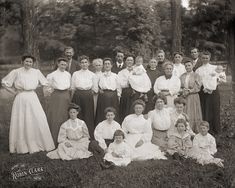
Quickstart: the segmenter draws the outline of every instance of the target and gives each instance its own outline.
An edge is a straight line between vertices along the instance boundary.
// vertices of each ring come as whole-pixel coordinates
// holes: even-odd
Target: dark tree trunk
[[[181,51],[181,41],[182,37],[181,24],[181,0],[171,0],[171,10],[172,28],[172,53],[176,51]]]
[[[30,54],[36,57],[37,61],[36,64],[36,68],[38,65],[39,58],[38,43],[38,33],[36,24],[37,18],[37,16],[34,0],[21,0],[22,10],[22,31],[24,47],[24,53]]]

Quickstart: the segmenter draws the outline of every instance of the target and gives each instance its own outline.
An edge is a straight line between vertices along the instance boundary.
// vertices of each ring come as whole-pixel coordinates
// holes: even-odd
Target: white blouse
[[[91,137],[89,135],[88,129],[84,121],[81,120],[77,118],[74,120],[70,119],[65,122],[61,125],[60,130],[58,136],[58,143],[61,143],[66,141],[67,140],[80,140],[82,138],[87,138]]]
[[[186,72],[185,66],[184,65],[180,63],[181,64],[174,64],[173,71],[173,75],[178,77],[179,79],[181,75]]]
[[[69,72],[65,71],[63,71],[63,72],[58,69],[57,70],[47,75],[47,80],[48,80],[51,87],[55,89],[62,90],[66,90],[70,88],[71,84],[71,74]]]
[[[122,88],[128,88],[129,86],[129,81],[128,81],[131,74],[132,74],[133,70],[131,70],[131,71],[126,68],[124,69],[120,71],[119,70],[118,76],[121,87]]]
[[[74,89],[84,90],[88,90],[93,89],[94,85],[96,84],[95,79],[95,74],[92,72],[88,70],[82,70],[81,68],[81,70],[74,72],[72,76],[71,87],[71,89],[76,90]]]
[[[170,79],[166,79],[166,77],[164,76],[160,76],[160,77],[156,79],[154,86],[154,90],[155,94],[159,94],[161,91],[162,90],[169,90],[169,92],[171,95],[172,96],[177,95],[180,90],[181,84],[180,79],[177,77],[173,75],[172,76]]]
[[[100,122],[95,129],[94,133],[95,141],[96,139],[99,143],[100,147],[103,147],[101,148],[106,149],[107,147],[106,142],[105,144],[105,139],[113,139],[114,132],[119,129],[121,129],[120,124],[115,121],[112,121],[110,125],[107,120],[103,120],[105,121]]]
[[[142,135],[141,139],[145,142],[150,142],[152,138],[152,134],[151,122],[150,120],[146,120],[142,114],[137,116],[136,114],[129,114],[124,120],[122,124],[122,128],[125,133],[128,134],[142,134]]]
[[[21,90],[35,90],[38,86],[39,84],[44,85],[48,85],[48,81],[47,80],[41,72],[37,69],[31,68],[28,70],[27,70],[23,67],[20,68],[12,70],[9,74],[2,79],[2,85],[6,87],[12,87],[14,83],[15,88]]]
[[[120,98],[121,94],[121,87],[118,79],[118,75],[110,71],[108,72],[103,72],[101,76],[100,75],[99,83],[98,85],[100,89],[104,90],[108,89],[106,90],[110,90],[114,91],[117,90],[117,94]]]
[[[152,126],[154,129],[162,131],[165,131],[169,129],[171,125],[171,120],[170,115],[172,111],[172,108],[164,108],[161,110],[155,109],[149,112],[148,114],[148,118],[150,118]]]
[[[199,74],[200,78],[201,76],[203,87],[206,89],[212,89],[207,87],[208,86],[212,84],[210,84],[212,80],[213,83],[213,79],[211,75],[216,72],[215,71],[215,70],[217,66],[216,65],[212,65],[208,63],[206,64],[204,64],[196,70],[196,73]]]

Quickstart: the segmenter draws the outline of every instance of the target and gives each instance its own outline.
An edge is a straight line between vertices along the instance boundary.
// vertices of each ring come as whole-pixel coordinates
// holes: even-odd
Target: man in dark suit
[[[118,51],[116,55],[116,61],[113,65],[111,71],[117,74],[119,74],[117,73],[126,67],[124,61],[124,53],[120,51]]]
[[[193,69],[194,71],[203,64],[202,63],[202,62],[199,56],[199,52],[198,48],[193,47],[192,49],[191,47],[191,56],[193,64]]]
[[[73,59],[74,53],[74,49],[71,47],[66,47],[64,50],[64,56],[67,58],[68,62],[67,71],[70,72],[71,76],[75,71],[80,70],[79,62]]]

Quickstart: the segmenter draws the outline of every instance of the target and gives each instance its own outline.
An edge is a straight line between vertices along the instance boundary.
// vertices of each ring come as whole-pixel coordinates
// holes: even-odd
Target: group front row
[[[122,123],[122,126],[114,120],[116,112],[114,108],[110,107],[106,108],[104,112],[106,119],[98,124],[94,132],[95,140],[89,141],[89,133],[85,122],[77,118],[80,108],[77,104],[72,104],[68,109],[69,119],[61,125],[58,137],[58,142],[59,144],[57,149],[48,153],[47,156],[52,159],[70,160],[88,158],[93,155],[100,164],[102,168],[108,168],[112,166],[127,166],[132,161],[155,159],[168,159],[165,155],[167,153],[172,156],[173,159],[192,158],[202,165],[212,163],[217,165],[223,168],[223,160],[214,157],[213,155],[217,152],[215,139],[212,135],[208,133],[209,125],[207,121],[202,121],[199,127],[199,133],[195,136],[190,129],[188,123],[183,117],[176,120],[174,127],[170,127],[167,133],[167,139],[158,137],[164,142],[167,142],[166,147],[158,145],[153,141],[154,137],[152,127],[152,117],[144,117],[143,112],[145,107],[145,103],[139,99],[134,102],[133,107],[134,113],[127,116]],[[147,115],[149,116],[157,110],[156,108]],[[156,100],[156,104],[161,98]]]

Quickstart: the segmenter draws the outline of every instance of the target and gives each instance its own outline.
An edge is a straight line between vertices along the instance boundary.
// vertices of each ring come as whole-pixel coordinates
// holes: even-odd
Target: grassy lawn
[[[226,188],[235,187],[235,140],[232,133],[234,130],[234,118],[230,111],[231,105],[223,102],[229,94],[222,94],[222,106],[221,110],[222,124],[223,129],[221,134],[216,137],[218,151],[216,156],[224,159],[225,168],[220,168],[214,165],[201,166],[191,159],[186,159],[182,161],[177,161],[170,158],[167,160],[153,160],[141,162],[133,162],[126,167],[115,167],[114,169],[102,170],[94,157],[88,159],[71,161],[53,160],[48,159],[45,152],[41,152],[30,155],[28,154],[21,155],[13,154],[9,154],[8,149],[8,137],[11,103],[0,105],[0,188],[15,187],[13,188],[28,187],[70,187],[74,188],[79,187],[99,187],[103,188],[110,187],[129,187],[146,188],[151,187],[162,188],[202,188]],[[33,167],[43,167],[43,172],[38,175],[30,175],[13,180],[12,172],[18,168],[14,168],[16,164],[21,165],[21,169]]]

